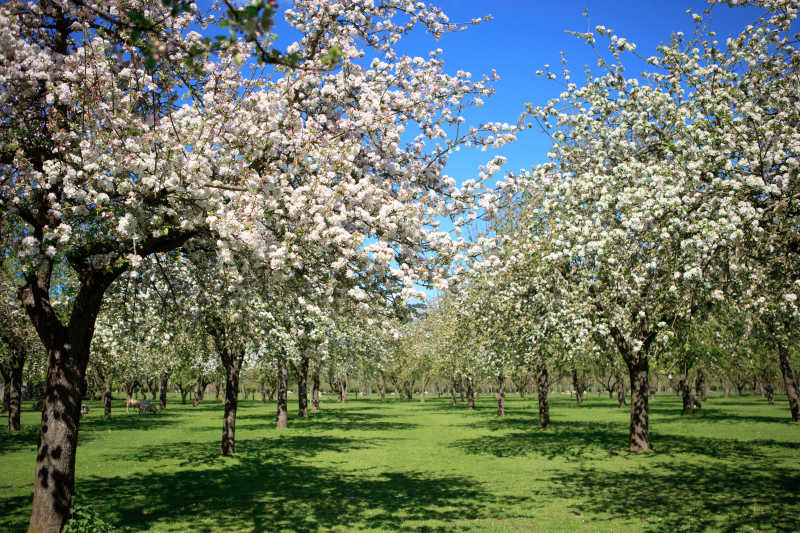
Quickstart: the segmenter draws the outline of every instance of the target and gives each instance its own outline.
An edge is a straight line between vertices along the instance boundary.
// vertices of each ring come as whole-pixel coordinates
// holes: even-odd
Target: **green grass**
[[[237,456],[228,459],[218,456],[222,408],[219,402],[208,401],[195,409],[172,402],[167,412],[152,416],[126,415],[118,401],[112,421],[102,420],[102,409],[96,402],[82,424],[77,464],[79,500],[124,531],[647,531],[797,531],[800,526],[800,426],[791,424],[783,397],[772,407],[758,397],[710,398],[701,411],[691,416],[681,415],[679,399],[663,393],[651,401],[651,432],[655,452],[636,455],[626,453],[628,413],[609,399],[592,395],[581,408],[566,396],[553,397],[551,430],[538,430],[535,399],[508,398],[506,418],[494,417],[494,398],[482,396],[474,413],[432,397],[424,404],[402,401],[352,400],[343,405],[327,399],[309,421],[290,418],[290,430],[274,430],[274,404],[241,401],[237,425]],[[29,514],[39,416],[26,403],[21,434],[0,436],[0,531],[25,530]]]

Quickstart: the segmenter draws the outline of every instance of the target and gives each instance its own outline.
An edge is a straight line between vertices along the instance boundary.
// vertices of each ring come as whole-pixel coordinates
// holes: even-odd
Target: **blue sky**
[[[483,107],[466,115],[470,123],[493,121],[516,123],[525,103],[542,104],[563,90],[559,83],[536,76],[535,72],[546,64],[552,65],[554,72],[560,72],[560,52],[564,51],[575,82],[582,82],[584,65],[595,66],[597,58],[587,45],[565,31],[587,31],[587,18],[581,15],[588,8],[590,26],[603,25],[614,30],[617,35],[637,44],[637,52],[646,57],[656,53],[656,47],[667,42],[673,31],[682,31],[690,36],[695,26],[686,10],[702,13],[706,2],[696,0],[498,0],[491,2],[473,0],[440,0],[431,2],[444,10],[453,22],[468,21],[491,13],[494,19],[464,31],[446,35],[438,42],[419,32],[400,42],[397,48],[404,54],[426,56],[428,51],[439,47],[444,50],[445,67],[449,71],[466,70],[476,77],[495,69],[501,78],[495,85],[496,93]],[[497,153],[509,159],[502,171],[518,171],[544,161],[549,148],[548,138],[532,128],[520,134],[518,141],[495,152],[463,150],[450,160],[446,172],[458,182],[477,176],[478,167]],[[710,27],[717,31],[721,42],[758,18],[759,10],[731,8],[724,4],[713,7]],[[287,45],[294,39],[281,16],[275,22],[280,44]],[[647,66],[632,60],[629,72],[636,75]],[[281,1],[278,8],[285,9],[289,3]]]

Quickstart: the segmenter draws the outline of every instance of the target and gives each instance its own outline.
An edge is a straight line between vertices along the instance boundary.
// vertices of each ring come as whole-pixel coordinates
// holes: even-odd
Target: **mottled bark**
[[[277,409],[276,418],[276,429],[288,429],[288,371],[286,359],[283,354],[279,354],[277,359],[278,365]]]
[[[800,394],[796,380],[790,362],[790,358],[788,346],[781,342],[778,347],[779,364],[784,382],[787,397],[790,409],[792,421],[796,423],[800,423]]]
[[[8,395],[8,431],[19,431],[21,428],[21,407],[22,397],[23,369],[25,357],[23,348],[7,346],[7,350],[12,351],[8,367],[8,379],[6,382],[6,391]]]
[[[547,366],[542,356],[537,363],[537,383],[538,401],[539,423],[539,427],[547,429],[550,425],[550,419],[548,395],[549,389],[549,379]]]
[[[505,396],[505,377],[501,371],[497,378],[497,410],[496,412],[497,416],[505,416],[505,410],[504,406]]]

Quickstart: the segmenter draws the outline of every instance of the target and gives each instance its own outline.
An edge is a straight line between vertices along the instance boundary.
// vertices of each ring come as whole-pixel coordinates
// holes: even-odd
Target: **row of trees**
[[[19,391],[25,359],[41,361],[43,403],[30,531],[59,531],[67,521],[72,500],[81,403],[91,382],[101,383],[109,410],[113,375],[125,381],[126,389],[194,385],[197,397],[215,376],[225,383],[221,453],[234,454],[236,413],[242,369],[257,369],[277,390],[277,428],[287,427],[288,372],[296,374],[300,416],[307,416],[309,380],[313,395],[324,378],[343,397],[353,374],[369,371],[406,392],[437,378],[465,391],[469,405],[478,382],[490,375],[501,402],[508,377],[536,376],[541,425],[548,425],[548,372],[568,364],[575,391],[583,390],[581,367],[595,365],[631,392],[630,451],[649,449],[648,394],[652,361],[671,357],[685,392],[693,365],[741,374],[762,360],[758,346],[772,346],[795,422],[800,416],[800,402],[791,363],[798,290],[798,58],[791,30],[798,8],[789,0],[737,1],[766,11],[758,22],[721,44],[704,24],[711,11],[696,15],[696,36],[677,35],[645,62],[653,68],[639,77],[628,77],[622,60],[636,53],[632,44],[601,26],[577,35],[593,47],[607,41],[607,53],[597,49],[603,73],[576,85],[564,67],[564,93],[544,106],[530,106],[519,123],[539,127],[554,140],[548,161],[521,175],[509,175],[488,195],[481,191],[505,160],[496,156],[460,186],[443,172],[450,154],[461,147],[498,148],[513,140],[520,126],[495,123],[466,127],[465,110],[491,94],[492,75],[474,81],[468,73],[447,74],[441,49],[419,58],[400,55],[396,44],[416,28],[438,36],[459,29],[438,8],[409,0],[297,0],[284,16],[299,37],[284,53],[272,50],[273,1],[205,13],[189,2],[42,1],[0,5],[0,145],[0,203],[3,268],[4,353],[11,391]],[[443,221],[482,218],[488,222],[487,235],[470,243],[443,228]],[[413,319],[420,286],[448,289],[422,319]],[[198,32],[221,25],[231,27],[230,37],[213,40]]]

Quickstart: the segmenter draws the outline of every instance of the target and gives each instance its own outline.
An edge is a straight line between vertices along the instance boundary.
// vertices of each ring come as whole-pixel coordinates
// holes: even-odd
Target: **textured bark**
[[[385,401],[386,397],[386,386],[385,377],[383,373],[381,371],[380,378],[377,383],[380,397],[381,401]]]
[[[312,411],[319,411],[320,407],[319,405],[320,401],[320,379],[319,364],[317,363],[312,374]]]
[[[46,268],[35,274],[20,291],[20,298],[47,352],[48,364],[36,461],[33,501],[29,528],[30,532],[59,532],[67,522],[75,490],[75,465],[82,396],[86,393],[86,369],[89,358],[89,348],[104,291],[117,275],[80,274],[80,287],[74,301],[69,323],[65,326],[50,305],[49,298],[50,271]]]
[[[111,412],[112,406],[111,404],[112,400],[112,379],[110,374],[104,375],[104,388],[103,397],[104,413],[104,417],[108,419],[111,418],[112,410]]]
[[[13,348],[9,346],[8,349],[12,352],[9,364],[8,373],[8,379],[6,383],[6,390],[8,394],[8,431],[19,431],[21,427],[20,417],[21,413],[22,389],[23,379],[23,369],[25,357],[24,350],[17,348]]]
[[[497,416],[505,416],[505,410],[504,406],[505,396],[505,377],[502,372],[498,374],[498,383],[497,398],[498,406],[496,412]]]
[[[167,396],[169,379],[171,375],[171,371],[164,371],[160,376],[160,380],[159,387],[160,385],[159,408],[162,411],[166,409],[167,401]]]
[[[539,427],[544,428],[548,428],[550,425],[550,419],[548,395],[549,387],[549,379],[547,367],[543,357],[540,357],[537,366],[537,384],[538,400],[539,422]]]
[[[695,390],[697,397],[703,402],[705,402],[707,398],[707,385],[704,372],[701,367],[697,369],[697,374]]]
[[[205,388],[208,385],[202,379],[198,379],[195,386],[194,394],[193,407],[198,407],[200,403],[203,399]]]
[[[800,423],[800,394],[794,374],[790,364],[790,359],[788,347],[783,343],[779,343],[778,348],[779,364],[783,378],[788,401],[793,422]]]
[[[471,376],[466,378],[466,408],[472,411],[475,407],[475,403],[474,392],[473,380]]]
[[[308,392],[307,383],[309,362],[307,358],[302,358],[300,363],[297,368],[298,392],[298,416],[301,418],[308,418]]]
[[[629,446],[630,451],[636,453],[650,449],[648,397],[648,384],[649,362],[646,357],[639,357],[629,363],[631,390],[631,408]]]
[[[457,381],[455,377],[451,379],[451,406],[455,406],[456,404],[456,395]]]
[[[221,447],[221,455],[233,455],[235,452],[235,434],[236,416],[238,405],[238,394],[240,373],[243,357],[244,359],[244,350],[240,348],[227,348],[220,354],[224,366],[225,374],[224,408],[223,425]]]
[[[283,354],[278,354],[278,378],[277,397],[276,429],[288,429],[288,414],[287,410],[288,394],[288,370],[286,361]]]

